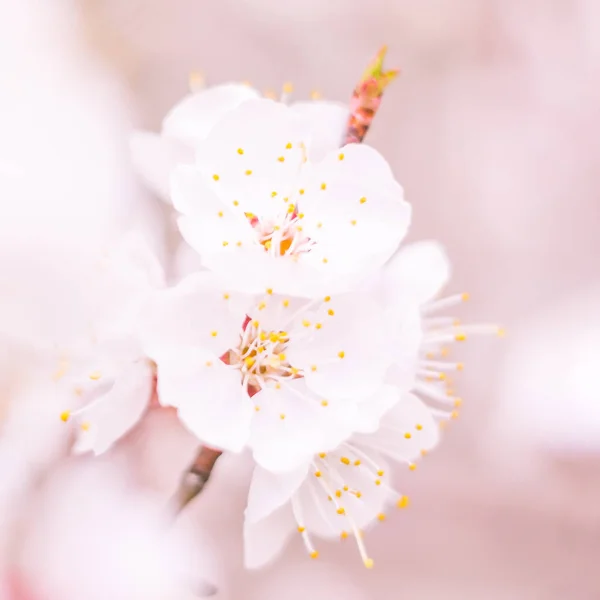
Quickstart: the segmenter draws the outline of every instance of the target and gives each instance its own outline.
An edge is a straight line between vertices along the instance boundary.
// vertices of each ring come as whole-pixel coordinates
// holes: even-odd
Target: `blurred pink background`
[[[166,111],[187,92],[189,71],[201,71],[209,84],[247,80],[260,90],[279,90],[284,82],[294,82],[294,99],[306,98],[316,89],[326,98],[345,102],[367,62],[383,42],[389,45],[388,66],[400,66],[403,75],[389,90],[367,140],[387,157],[415,210],[410,240],[436,238],[446,246],[455,270],[450,292],[469,291],[471,299],[458,316],[467,321],[499,322],[507,328],[504,340],[479,338],[460,348],[466,367],[456,388],[464,400],[460,418],[448,427],[443,444],[413,472],[398,473],[399,487],[411,497],[411,509],[390,515],[367,539],[376,568],[364,570],[351,544],[323,544],[318,561],[309,561],[298,539],[272,567],[255,574],[242,569],[241,527],[247,476],[243,457],[223,460],[207,491],[182,519],[181,528],[208,539],[218,570],[219,597],[244,600],[270,598],[420,599],[553,600],[568,596],[581,600],[600,598],[600,578],[596,572],[600,548],[600,281],[600,200],[600,5],[593,0],[528,1],[504,0],[370,0],[278,0],[128,0],[82,0],[64,3],[80,41],[116,95],[119,115],[139,127],[157,130]],[[194,442],[169,415],[153,414],[114,455],[123,455],[139,475],[139,484],[167,497],[194,452]],[[143,196],[149,226],[168,248],[170,232],[156,223],[166,210],[157,199]],[[114,137],[124,144],[125,126]]]

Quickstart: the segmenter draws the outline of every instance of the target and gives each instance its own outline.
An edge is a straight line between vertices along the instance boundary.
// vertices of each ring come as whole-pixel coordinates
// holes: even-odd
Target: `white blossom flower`
[[[267,293],[261,298],[249,298],[221,287],[213,273],[203,272],[189,277],[176,287],[156,295],[142,315],[142,337],[145,351],[157,364],[157,390],[161,403],[177,407],[182,422],[203,442],[226,450],[239,451],[248,443],[257,462],[267,469],[278,471],[294,468],[319,450],[333,448],[358,428],[356,423],[376,428],[380,414],[398,400],[397,390],[381,385],[390,360],[385,340],[385,324],[380,306],[369,294],[361,292],[324,297],[310,301]]]
[[[79,282],[82,287],[88,286],[89,304],[84,308],[89,317],[89,327],[78,342],[58,347],[51,352],[42,351],[43,355],[50,354],[50,358],[45,359],[48,380],[52,382],[66,407],[60,418],[75,425],[77,429],[76,451],[104,452],[136,423],[146,409],[154,389],[154,371],[151,362],[143,356],[137,337],[135,325],[139,309],[150,292],[163,284],[162,270],[139,236],[131,235],[103,255],[88,271],[89,279]]]
[[[318,453],[308,462],[297,469],[281,474],[275,474],[257,466],[254,471],[246,510],[244,527],[245,563],[248,568],[258,568],[273,559],[295,530],[299,533],[311,558],[319,556],[311,536],[346,539],[353,536],[365,566],[372,567],[374,562],[365,548],[363,528],[374,522],[386,520],[386,508],[393,501],[400,508],[408,507],[408,497],[396,491],[391,481],[391,473],[386,458],[406,464],[413,470],[417,457],[434,447],[438,440],[438,427],[429,410],[417,397],[411,394],[403,394],[399,402],[382,417],[380,427],[372,433],[358,433],[332,451]]]
[[[258,91],[245,84],[229,83],[190,92],[170,110],[162,122],[160,134],[147,131],[137,131],[132,134],[130,142],[133,163],[142,180],[165,202],[170,202],[169,175],[176,165],[194,163],[194,150],[198,142],[205,140],[214,125],[230,111],[245,101],[261,97]],[[311,124],[309,155],[311,159],[318,160],[341,145],[349,114],[348,107],[340,103],[329,101],[311,100],[290,104],[292,109],[308,118]],[[286,101],[292,88],[286,83],[281,100]]]
[[[397,248],[409,225],[411,208],[403,199],[402,189],[394,179],[388,164],[375,150],[365,145],[351,144],[329,154],[319,163],[306,162],[306,143],[311,124],[286,106],[267,100],[257,100],[244,103],[226,115],[211,131],[206,141],[198,146],[197,165],[180,167],[174,172],[172,190],[174,206],[182,213],[179,223],[183,238],[199,252],[205,266],[221,275],[232,288],[257,293],[272,288],[275,292],[307,297],[350,288],[387,261]]]

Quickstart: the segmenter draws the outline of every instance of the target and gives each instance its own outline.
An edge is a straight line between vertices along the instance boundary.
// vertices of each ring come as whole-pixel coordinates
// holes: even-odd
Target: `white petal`
[[[244,523],[244,564],[246,568],[251,569],[261,568],[273,560],[282,550],[296,528],[292,512],[290,506],[286,504],[261,521],[257,522],[250,522],[247,518]]]
[[[163,356],[170,356],[184,348],[199,348],[209,355],[219,356],[239,342],[239,336],[245,316],[245,309],[236,300],[233,293],[221,288],[218,281],[212,273],[201,272],[189,276],[172,289],[156,293],[147,303],[140,315],[139,322],[140,335],[144,349],[148,356],[157,361]]]
[[[310,142],[308,148],[308,156],[311,161],[320,162],[328,153],[340,148],[343,144],[345,132],[347,128],[350,113],[347,105],[339,103],[324,101],[312,101],[308,102],[300,102],[291,104],[291,108],[310,120],[311,132]]]
[[[174,106],[164,119],[162,126],[162,134],[179,139],[191,144],[206,138],[215,124],[229,112],[244,102],[259,97],[258,92],[250,87],[239,84],[230,83],[209,88],[209,89],[190,94],[183,98],[178,104]]]
[[[446,284],[450,276],[450,264],[443,248],[439,243],[432,241],[423,241],[403,247],[397,253],[385,266],[382,276],[383,291],[388,304],[400,303],[409,298],[421,304],[433,298]]]
[[[194,163],[194,153],[191,147],[176,139],[158,135],[150,132],[138,131],[133,133],[130,139],[130,149],[134,168],[145,184],[160,198],[166,202],[170,202],[170,175],[175,166]]]
[[[177,407],[180,420],[199,440],[213,447],[234,452],[240,452],[247,442],[253,411],[252,403],[242,387],[239,372],[230,369],[214,356],[206,360],[195,352],[189,352],[163,359],[158,365],[158,394],[162,402]]]
[[[380,429],[371,435],[357,434],[354,439],[359,442],[363,442],[396,460],[403,461],[412,461],[420,456],[422,450],[428,450],[435,447],[439,439],[439,428],[426,405],[414,394],[405,393],[397,404],[382,418]]]
[[[390,385],[384,385],[376,394],[358,404],[355,431],[365,433],[375,432],[379,427],[382,416],[389,412],[392,407],[401,400],[401,394],[397,387]]]
[[[96,454],[103,453],[134,426],[142,416],[148,405],[151,396],[153,384],[153,372],[147,361],[141,360],[132,364],[120,373],[111,389],[97,402],[92,403],[89,409],[83,411],[78,418],[79,425],[86,427],[79,432],[75,452],[92,451]]]
[[[250,486],[247,506],[245,512],[245,517],[248,522],[254,523],[263,519],[289,501],[291,497],[303,482],[307,475],[308,464],[294,470],[284,473],[275,474],[258,466],[254,469]]]

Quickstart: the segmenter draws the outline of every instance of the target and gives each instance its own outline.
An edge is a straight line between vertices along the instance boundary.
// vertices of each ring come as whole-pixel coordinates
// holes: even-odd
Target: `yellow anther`
[[[331,300],[331,296],[325,296],[324,298],[324,302],[329,302]]]
[[[327,186],[327,184],[326,183],[322,183],[320,187],[321,190],[326,190]]]
[[[354,462],[354,466],[359,466],[361,465],[361,461],[358,459],[357,458]]]
[[[276,191],[272,191],[271,193],[271,197],[273,198],[277,196],[277,192]]]
[[[311,365],[311,370],[312,372],[316,372],[317,370],[317,366],[315,365]]]
[[[237,152],[239,155],[243,155],[244,154],[244,150],[242,148],[238,148],[237,151]]]
[[[353,219],[350,221],[351,225],[355,226],[357,223],[358,222],[354,219]]]
[[[77,386],[78,387],[75,387],[73,391],[75,395],[80,396],[83,394],[83,390],[81,387]]]
[[[435,353],[433,352],[427,352],[425,356],[426,356],[427,359],[433,359],[435,357]]]
[[[255,358],[249,356],[244,359],[245,366],[249,369],[254,365],[256,361]]]
[[[218,174],[214,174],[213,176],[213,180],[218,181],[220,178]]]
[[[342,359],[345,357],[345,353],[344,351],[340,351],[339,353],[338,351],[338,356],[341,360]]]
[[[312,90],[310,93],[310,98],[313,100],[318,100],[322,98],[322,95],[320,91],[316,90]]]
[[[228,246],[229,242],[227,241],[223,241],[222,244],[223,248],[224,247]]]
[[[342,531],[340,534],[340,539],[342,539],[343,540],[348,538],[348,533],[346,531]]]
[[[362,496],[362,492],[358,491],[357,491],[355,495],[356,495],[356,498],[360,499]]]
[[[280,162],[284,162],[285,161],[285,157],[283,156],[279,156],[277,160]]]
[[[381,481],[378,479],[376,479],[375,482],[375,484],[379,486],[380,484],[381,486]]]
[[[411,463],[409,466],[409,470],[414,471],[416,470],[417,466],[415,463]]]
[[[408,432],[404,434],[404,438],[407,439],[411,439],[412,435]]]
[[[464,341],[467,339],[466,334],[464,333],[460,333],[455,335],[455,340],[459,342]]]
[[[369,569],[372,569],[374,566],[374,560],[370,558],[366,558],[364,561],[364,566]]]
[[[268,295],[272,295],[273,294],[273,290],[272,288],[268,288],[267,287],[266,292]]]
[[[409,497],[404,495],[398,499],[396,506],[401,509],[406,508],[409,506]]]
[[[362,204],[366,203],[367,201],[366,197],[361,197],[363,198],[360,198],[359,202]]]
[[[324,458],[326,457],[326,453],[322,452],[323,453],[319,453],[318,455],[320,458]]]
[[[445,347],[443,348],[442,348],[440,352],[443,357],[446,357],[449,353],[449,349]]]
[[[223,211],[219,211],[218,214],[219,217],[223,217],[224,213],[223,215]]]
[[[281,415],[280,413],[280,419],[283,420],[286,418],[286,415],[282,413]]]
[[[340,498],[342,495],[342,491],[340,490],[336,490],[335,493],[336,497]]]
[[[459,326],[461,323],[460,319],[454,319],[452,323],[453,326]]]
[[[198,71],[191,71],[188,76],[188,83],[190,91],[194,92],[202,90],[205,86],[206,82],[204,75]]]
[[[329,403],[328,402],[327,400],[322,400],[321,402],[321,406],[326,407],[327,407]]]
[[[461,296],[461,300],[464,301],[468,301],[470,297],[469,293],[462,293]]]
[[[303,526],[299,526],[298,525],[297,530],[299,533],[303,533],[305,531],[305,527]]]
[[[421,431],[423,428],[424,427],[420,424],[416,424],[415,428],[417,429],[415,430]]]
[[[63,422],[67,422],[69,420],[70,416],[70,411],[65,411],[60,414],[60,417]]]
[[[384,472],[383,470],[379,470],[378,469],[377,474],[379,477],[383,477],[384,476]]]
[[[266,302],[262,301],[258,304],[258,310],[263,310],[267,306]]]
[[[288,214],[292,214],[295,210],[295,206],[292,204],[291,203],[288,207],[287,212]]]
[[[303,214],[305,213],[300,213],[297,215],[299,219],[303,219],[305,215]]]
[[[340,161],[344,159],[344,153],[340,153],[338,156],[338,158]]]
[[[231,296],[227,293],[226,293],[223,295],[223,299],[228,300],[230,297]]]
[[[249,169],[245,171],[245,175],[248,176],[252,175],[252,170]]]
[[[237,207],[239,205],[239,201],[237,200],[233,200],[233,205]]]
[[[438,378],[440,379],[438,380],[444,381],[446,378],[446,374],[444,373],[439,373]]]
[[[272,244],[271,240],[268,240],[264,242],[264,246],[268,251],[271,248]]]
[[[319,555],[318,551],[315,550],[310,553],[310,558],[313,559],[317,559]]]
[[[329,309],[328,311],[328,315],[330,316],[334,316],[335,313],[333,309]]]
[[[282,362],[284,362],[286,358],[286,357],[285,353],[280,353],[278,356],[279,360]]]
[[[100,379],[101,377],[101,372],[99,371],[95,371],[91,373],[90,372],[89,377],[90,379],[96,381]]]
[[[284,307],[288,307],[290,302],[289,303],[289,299],[284,299],[282,302],[282,303]]]
[[[311,323],[309,320],[305,319],[302,321],[302,325],[305,327],[310,327]]]
[[[91,426],[89,422],[83,422],[80,427],[82,431],[89,431],[89,430]]]
[[[291,374],[295,376],[296,375],[299,373],[299,369],[295,367],[291,367],[290,370]]]
[[[289,150],[290,149],[292,149],[292,143],[290,142],[288,142],[285,147]]]
[[[459,416],[459,412],[457,410],[453,410],[450,416],[453,419],[457,419]]]
[[[300,189],[299,192],[300,195],[304,195],[305,191],[304,189]]]
[[[345,457],[341,457],[340,460],[343,464],[348,465],[350,464],[350,462],[349,458]]]
[[[338,507],[336,511],[338,515],[345,515],[345,509],[342,507]]]
[[[314,328],[318,330],[322,328],[322,324],[320,323],[316,323]]]
[[[459,363],[456,365],[456,369],[459,371],[463,371],[464,369],[464,365],[463,363]]]
[[[506,334],[505,330],[504,329],[499,327],[497,331],[497,335],[500,337],[504,337]]]
[[[292,83],[290,82],[286,82],[285,84],[284,82],[282,89],[285,94],[290,94],[292,93],[294,88]]]
[[[257,320],[253,320],[251,323],[254,328],[258,328],[259,326],[259,321]]]
[[[271,89],[266,89],[263,94],[265,98],[269,99],[274,100],[277,98],[277,94]]]
[[[210,332],[212,337],[216,337],[218,335],[218,331],[214,330]]]
[[[387,516],[383,513],[379,513],[377,517],[379,521],[384,521],[386,517]]]
[[[258,412],[260,411],[260,407],[257,405],[255,405],[255,411]]]
[[[246,86],[247,87],[251,87],[252,85],[252,83],[248,80],[244,80],[243,82],[242,80],[242,85]]]
[[[211,367],[213,363],[211,363],[213,362],[209,360],[205,362],[205,366],[210,367]]]
[[[320,228],[318,229],[322,228],[323,225],[322,222],[318,222],[316,226],[318,227],[316,228]]]
[[[321,471],[317,470],[314,474],[317,478],[321,477],[322,474]]]
[[[427,450],[425,449],[421,449],[420,452],[421,456],[424,457],[428,454]]]
[[[462,404],[462,399],[460,398],[455,398],[454,403],[454,407],[457,408],[461,406]]]
[[[267,335],[265,332],[261,331],[259,335],[259,339],[262,341],[266,341],[268,336]]]
[[[279,340],[279,336],[277,333],[273,332],[269,335],[269,340],[272,342],[278,342]]]

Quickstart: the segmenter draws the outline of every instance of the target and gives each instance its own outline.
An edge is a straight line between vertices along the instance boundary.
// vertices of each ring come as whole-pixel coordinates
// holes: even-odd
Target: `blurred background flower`
[[[178,526],[208,537],[215,562],[221,560],[221,594],[236,598],[275,598],[301,587],[303,597],[412,598],[543,600],[570,596],[583,600],[600,597],[595,565],[600,549],[600,403],[595,377],[600,365],[598,200],[600,148],[597,75],[600,65],[600,10],[594,1],[441,0],[411,1],[225,0],[201,3],[194,0],[61,0],[51,4],[23,0],[19,3],[0,2],[0,65],[6,79],[0,104],[0,160],[13,162],[0,170],[4,182],[0,205],[0,332],[52,336],[77,329],[77,319],[59,319],[74,312],[72,257],[129,225],[143,230],[168,269],[180,240],[164,223],[165,206],[138,188],[127,161],[128,124],[158,132],[165,112],[186,93],[189,71],[201,70],[209,84],[248,80],[259,89],[280,89],[284,81],[293,81],[297,100],[317,89],[325,98],[346,101],[369,58],[382,42],[389,43],[389,65],[401,67],[401,78],[389,88],[367,140],[387,157],[415,210],[410,239],[436,238],[446,246],[454,268],[454,292],[470,291],[469,320],[497,319],[507,326],[506,341],[480,339],[463,349],[464,375],[457,389],[464,401],[460,419],[448,428],[442,448],[401,480],[411,499],[411,509],[390,517],[368,540],[377,567],[371,571],[356,569],[355,549],[324,545],[317,562],[307,560],[299,539],[271,569],[251,574],[242,571],[242,512],[248,476],[244,457],[224,460],[206,491]],[[125,458],[139,476],[135,484],[166,499],[194,451],[194,442],[170,414],[153,413],[113,455]],[[12,342],[0,347],[0,395],[7,418],[34,426],[49,409],[38,399],[13,407],[31,360],[26,350]],[[18,184],[21,168],[37,173],[33,184]]]

